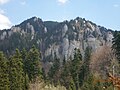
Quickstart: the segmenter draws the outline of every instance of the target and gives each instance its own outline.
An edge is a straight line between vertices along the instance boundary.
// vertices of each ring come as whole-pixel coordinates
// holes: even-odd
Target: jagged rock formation
[[[25,21],[18,25],[11,27],[12,28],[8,30],[4,30],[0,31],[0,49],[8,54],[12,53],[15,49],[16,48],[22,49],[24,47],[27,49],[29,49],[32,45],[33,44],[37,46],[40,50],[42,55],[42,59],[45,60],[52,60],[54,56],[55,52],[57,56],[62,59],[65,57],[67,59],[71,56],[73,56],[74,48],[78,48],[80,49],[82,54],[84,54],[84,51],[88,45],[89,46],[92,47],[93,51],[94,51],[98,48],[106,44],[109,45],[111,45],[112,39],[113,37],[112,30],[104,28],[95,24],[90,21],[88,21],[83,18],[81,18],[77,17],[76,19],[68,21],[59,22],[47,21],[42,21],[40,18],[34,17]]]

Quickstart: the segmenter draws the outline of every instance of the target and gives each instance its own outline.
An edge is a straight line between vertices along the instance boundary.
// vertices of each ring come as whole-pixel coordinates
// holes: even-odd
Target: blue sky
[[[60,21],[74,19],[79,16],[79,17],[86,18],[86,20],[90,20],[90,21],[94,22],[99,25],[104,26],[107,28],[113,29],[116,30],[120,30],[120,0],[0,0],[0,29],[6,28],[10,28],[13,24],[14,25],[18,24],[27,19],[34,16],[40,17],[41,19],[45,21],[45,20]]]

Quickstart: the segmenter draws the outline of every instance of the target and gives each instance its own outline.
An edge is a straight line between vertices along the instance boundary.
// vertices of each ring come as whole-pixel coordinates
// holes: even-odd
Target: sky
[[[98,25],[100,25],[110,29],[116,30],[120,30],[120,0],[0,0],[0,29],[10,28],[10,27],[18,24],[29,18],[33,17],[34,16],[41,18],[44,21],[57,21],[61,22],[61,21],[74,19],[77,17],[81,17],[91,21],[97,24]]]

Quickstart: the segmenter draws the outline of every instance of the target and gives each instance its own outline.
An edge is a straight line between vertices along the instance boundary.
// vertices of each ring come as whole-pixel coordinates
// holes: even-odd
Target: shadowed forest
[[[113,90],[113,88],[120,89],[120,77],[119,79],[120,69],[119,63],[120,57],[120,33],[116,31],[114,33],[113,43],[112,47],[105,45],[98,49],[94,52],[93,53],[91,47],[87,47],[85,51],[84,56],[81,53],[79,49],[74,49],[74,58],[70,57],[69,60],[67,60],[63,59],[61,63],[60,59],[55,54],[52,62],[45,62],[41,61],[41,55],[38,49],[33,45],[30,50],[22,49],[24,50],[19,51],[17,48],[14,54],[8,56],[6,55],[2,52],[0,52],[0,90]]]

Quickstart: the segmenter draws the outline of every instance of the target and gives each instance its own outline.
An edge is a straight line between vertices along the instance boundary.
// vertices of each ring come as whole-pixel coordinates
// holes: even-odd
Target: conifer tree
[[[85,51],[84,58],[84,62],[82,68],[84,77],[83,75],[83,79],[87,79],[89,76],[90,72],[89,68],[90,62],[91,52],[91,48],[89,47],[87,47]]]
[[[113,40],[112,44],[113,43],[112,47],[115,54],[120,64],[120,32],[115,31]]]
[[[82,65],[81,70],[79,74],[80,80],[79,78],[80,83],[80,87],[81,86],[88,84],[87,85],[90,83],[86,83],[91,80],[88,78],[91,78],[91,73],[89,68],[91,55],[91,48],[89,47],[87,47],[85,51],[83,64]],[[87,88],[86,85],[85,87]],[[88,87],[89,87],[89,86],[88,85]]]
[[[46,83],[47,78],[46,75],[45,70],[46,69],[42,68],[42,78]]]
[[[74,58],[71,62],[71,73],[73,80],[75,84],[76,90],[78,90],[79,86],[79,75],[82,63],[82,56],[79,49],[75,49]]]
[[[10,74],[9,72],[10,86],[10,90],[24,90],[24,86],[25,88],[24,83],[24,76],[23,65],[21,55],[18,49],[16,49],[16,51],[14,55],[10,58],[9,65],[9,70]]]
[[[65,56],[64,56],[62,64],[64,66],[66,64],[66,60]]]
[[[55,54],[53,64],[50,69],[48,73],[49,78],[53,83],[57,83],[57,78],[58,72],[60,68],[60,59],[58,59],[56,53]]]
[[[9,87],[10,89],[9,84],[10,84],[9,81],[8,66],[8,61],[4,55],[3,52],[0,52],[0,90],[10,90]]]
[[[41,76],[41,71],[42,67],[40,61],[40,54],[38,50],[39,49],[34,48],[36,47],[34,45],[29,51],[27,56],[26,59],[26,63],[25,61],[26,65],[25,63],[26,69],[26,71],[30,80],[35,80],[36,78]]]
[[[61,73],[61,78],[60,76],[61,81],[61,85],[65,86],[66,88],[66,89],[70,90],[74,90],[73,87],[75,88],[75,85],[72,77],[71,76],[71,71],[70,73],[71,64],[70,66],[71,61],[65,61],[64,66],[62,66]]]
[[[22,60],[23,64],[24,75],[25,81],[25,90],[28,90],[29,84],[29,80],[28,75],[26,69],[26,60],[27,52],[25,48],[23,48],[22,52],[21,50],[21,55],[23,62]]]

